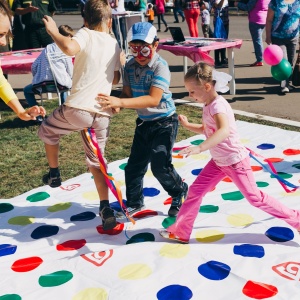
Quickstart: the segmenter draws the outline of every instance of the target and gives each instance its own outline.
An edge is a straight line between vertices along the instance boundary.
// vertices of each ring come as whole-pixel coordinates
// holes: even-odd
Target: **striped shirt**
[[[125,86],[130,86],[133,98],[148,95],[149,95],[150,88],[153,86],[163,90],[162,98],[158,106],[140,109],[136,110],[140,119],[147,121],[157,120],[174,114],[176,109],[172,98],[172,94],[169,89],[170,83],[170,71],[167,62],[156,53],[147,66],[140,66],[133,57],[125,66],[123,84]]]

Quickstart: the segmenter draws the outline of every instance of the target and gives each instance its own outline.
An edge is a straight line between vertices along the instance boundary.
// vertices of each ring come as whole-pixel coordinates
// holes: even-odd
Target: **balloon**
[[[266,48],[265,49],[263,54],[263,58],[266,63],[272,66],[275,65],[279,64],[283,58],[283,52],[281,48],[277,45],[274,44],[270,45]]]
[[[271,73],[274,79],[281,81],[288,79],[292,73],[292,68],[290,63],[286,59],[282,59],[280,63],[271,67]]]

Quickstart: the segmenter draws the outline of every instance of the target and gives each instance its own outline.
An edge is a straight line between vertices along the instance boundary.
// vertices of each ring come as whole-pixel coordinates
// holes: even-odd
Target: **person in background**
[[[149,17],[148,18],[148,22],[151,24],[153,24],[155,16],[155,14],[153,9],[153,5],[152,3],[148,3],[147,10],[145,16]]]
[[[269,4],[266,23],[266,42],[268,45],[272,44],[276,44],[282,48],[284,54],[284,58],[288,60],[292,67],[294,66],[294,62],[296,50],[299,38],[299,29],[300,7],[300,0],[271,0]],[[289,85],[290,77],[289,79],[281,81],[280,85],[282,94],[284,94],[289,92],[291,88],[290,83]]]
[[[25,110],[19,101],[11,86],[7,80],[4,76],[1,67],[0,69],[0,97],[16,114],[19,118],[26,121],[31,120],[35,120],[37,116],[41,115],[45,116],[46,112],[43,107],[35,106],[29,108]],[[11,25],[12,15],[6,1],[0,0],[0,46],[6,46],[8,38],[11,34]]]
[[[169,30],[168,25],[164,18],[165,10],[165,6],[166,0],[155,0],[156,9],[156,13],[158,22],[158,27],[157,32],[160,32],[161,30],[161,20],[164,23],[165,27],[164,33],[165,32],[167,32]]]
[[[185,20],[185,17],[183,12],[182,9],[182,0],[174,0],[173,12],[175,20],[174,23],[179,23],[178,16],[179,14],[182,18],[182,22],[186,21]]]
[[[198,21],[200,14],[200,8],[199,1],[197,0],[183,0],[182,4],[184,11],[185,18],[188,25],[189,31],[191,37],[199,37],[198,25]]]
[[[142,12],[144,13],[146,12],[147,4],[147,0],[136,0],[136,2],[134,4],[135,7],[137,7],[137,10]]]
[[[45,81],[53,81],[53,76],[47,56],[47,53],[62,53],[59,47],[54,43],[47,45],[32,65],[32,70],[33,78],[32,83],[24,87],[23,91],[26,100],[29,106],[33,106],[37,104],[34,93],[32,87],[37,84],[41,83]],[[67,88],[71,88],[72,84],[73,68],[72,57],[71,57],[53,61],[53,68],[54,74],[58,84]],[[66,25],[61,25],[58,29],[60,34],[72,38],[75,32],[70,26]],[[61,103],[63,104],[67,96],[67,92],[63,92],[61,95]],[[43,120],[43,116],[39,116],[35,119],[37,124],[41,124]]]
[[[28,49],[45,47],[53,42],[52,38],[47,32],[44,24],[42,20],[44,16],[53,16],[56,10],[55,1],[53,0],[42,1],[38,0],[25,1],[21,0],[14,0],[12,9],[16,15],[22,15],[22,22],[25,26],[24,31],[25,43],[26,41]]]
[[[235,2],[234,5],[240,9],[244,11],[248,11],[249,29],[252,39],[256,61],[250,65],[251,67],[258,66],[263,66],[263,50],[264,50],[262,37],[266,22],[268,7],[270,0],[250,0],[246,3],[240,2]]]
[[[202,29],[203,35],[205,38],[209,38],[210,36],[211,29],[210,28],[210,13],[208,9],[209,8],[209,4],[207,2],[201,1],[203,2],[200,2],[201,15],[202,23]]]

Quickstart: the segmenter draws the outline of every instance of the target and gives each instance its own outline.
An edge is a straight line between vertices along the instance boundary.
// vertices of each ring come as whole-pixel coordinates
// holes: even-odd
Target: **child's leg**
[[[185,240],[189,240],[193,227],[194,222],[199,212],[200,207],[203,197],[209,192],[226,176],[213,160],[209,160],[211,161],[205,166],[191,186],[189,188],[187,199],[183,203],[181,208],[177,216],[176,222],[174,224],[167,228],[167,231]]]
[[[25,98],[29,106],[31,107],[35,105],[37,105],[37,100],[36,102],[35,96],[32,90],[32,84],[28,84],[30,85],[25,86],[23,90]]]
[[[266,194],[258,189],[251,169],[250,162],[250,158],[248,157],[244,159],[244,160],[237,164],[224,168],[225,173],[229,176],[239,189],[251,205],[259,208],[264,211],[273,216],[281,219],[285,221],[293,227],[299,230],[300,228],[300,211],[294,210],[287,207],[271,196]]]

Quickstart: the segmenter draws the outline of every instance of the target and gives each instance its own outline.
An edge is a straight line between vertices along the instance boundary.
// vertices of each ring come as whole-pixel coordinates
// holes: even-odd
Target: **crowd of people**
[[[109,128],[112,115],[120,112],[122,108],[135,109],[137,113],[136,126],[130,154],[125,170],[127,213],[131,215],[144,208],[143,180],[149,164],[153,174],[172,199],[168,213],[169,217],[176,217],[176,222],[161,233],[162,237],[184,243],[188,243],[195,219],[204,196],[227,175],[234,182],[251,205],[259,208],[273,216],[284,220],[293,227],[300,231],[300,212],[287,207],[257,188],[250,166],[248,152],[240,142],[232,110],[228,102],[217,92],[224,91],[224,78],[230,79],[226,74],[216,71],[214,67],[202,62],[196,64],[190,68],[184,78],[185,86],[191,98],[204,105],[202,118],[205,125],[190,123],[186,116],[177,115],[170,87],[171,76],[168,64],[156,51],[159,43],[160,20],[164,23],[166,32],[169,28],[164,19],[164,1],[158,0],[161,6],[156,8],[158,20],[158,30],[153,24],[153,18],[147,22],[137,22],[122,36],[112,36],[111,29],[115,32],[112,14],[120,6],[123,11],[123,1],[89,0],[85,2],[82,13],[84,24],[76,33],[67,25],[58,28],[52,16],[55,11],[55,2],[48,1],[47,7],[39,7],[38,1],[34,0],[29,4],[16,0],[12,7],[16,15],[24,16],[25,32],[32,35],[25,40],[34,48],[45,47],[44,51],[33,66],[34,84],[46,71],[45,55],[47,51],[60,51],[70,57],[75,57],[74,65],[69,61],[62,67],[75,69],[68,74],[71,88],[70,94],[64,98],[64,102],[42,121],[38,131],[38,136],[44,144],[49,167],[42,179],[43,183],[53,188],[61,186],[62,182],[59,166],[59,142],[62,137],[74,131],[80,131],[87,165],[93,176],[100,200],[99,212],[104,230],[113,229],[117,224],[118,214],[111,208],[109,200],[109,190],[97,156],[86,134],[85,128],[92,128],[102,156],[109,136]],[[267,5],[265,0],[251,0],[246,4],[236,3],[244,9],[262,17],[254,18],[249,12],[249,28],[253,38],[256,61],[252,66],[260,66],[262,51],[261,33],[264,27],[260,20],[265,17],[266,27],[266,44],[274,43],[283,48],[286,57],[292,65],[299,37],[299,19],[300,13],[299,0],[273,0]],[[172,150],[177,134],[179,123],[185,128],[199,134],[204,134],[206,139],[201,145],[188,147],[179,153],[187,156],[209,150],[212,158],[190,187],[182,180],[172,163]],[[209,3],[190,1],[183,1],[177,12],[188,25],[191,36],[198,36],[198,20],[202,13],[201,26],[206,36],[212,36],[208,20],[210,8],[214,10],[214,22],[219,16],[223,21],[227,33],[229,33],[228,0],[213,0]],[[36,120],[39,116],[44,117],[46,113],[44,108],[37,105],[32,93],[32,85],[25,87],[25,95],[30,108],[24,109],[1,71],[0,76],[0,96],[15,112],[22,120]],[[9,37],[12,19],[11,12],[5,0],[0,0],[0,45],[5,46]],[[119,97],[111,96],[112,85],[120,81],[122,72],[123,88]],[[225,50],[215,52],[215,66],[226,63]],[[132,57],[126,61],[122,48],[126,39]],[[152,18],[149,11],[154,7],[142,5],[142,0],[136,2],[137,6]],[[281,88],[289,88],[288,79],[281,83]],[[281,18],[288,13],[288,18]],[[183,14],[179,12],[181,6]]]

